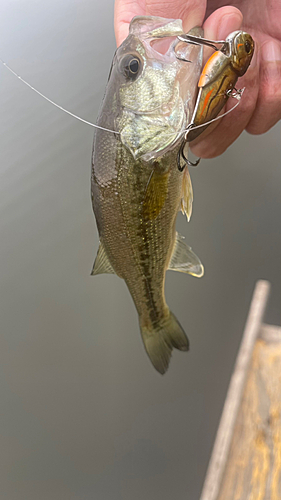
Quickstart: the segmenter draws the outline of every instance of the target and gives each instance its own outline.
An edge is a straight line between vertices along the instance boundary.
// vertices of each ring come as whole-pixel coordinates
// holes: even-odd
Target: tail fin
[[[173,347],[183,351],[189,351],[189,342],[181,326],[171,311],[168,318],[158,326],[150,328],[141,325],[141,331],[146,351],[153,365],[157,371],[163,374],[167,371]]]

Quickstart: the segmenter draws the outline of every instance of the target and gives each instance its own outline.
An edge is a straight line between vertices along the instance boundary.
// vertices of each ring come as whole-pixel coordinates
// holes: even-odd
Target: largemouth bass
[[[115,53],[99,118],[98,125],[117,132],[114,133],[97,129],[94,140],[92,178],[92,200],[100,238],[100,243],[92,274],[114,273],[125,280],[138,312],[141,332],[145,348],[156,370],[163,374],[167,369],[173,347],[186,352],[189,347],[189,342],[181,326],[166,304],[164,292],[165,274],[168,269],[184,272],[199,277],[203,275],[203,267],[199,259],[185,243],[175,228],[177,214],[180,209],[190,218],[192,207],[192,187],[187,167],[181,172],[177,167],[177,156],[182,139],[182,135],[192,116],[202,62],[202,46],[187,44],[180,48],[180,58],[175,49],[178,34],[183,34],[182,21],[148,17],[136,17],[131,22],[128,36]],[[201,28],[193,28],[192,35],[203,36]]]

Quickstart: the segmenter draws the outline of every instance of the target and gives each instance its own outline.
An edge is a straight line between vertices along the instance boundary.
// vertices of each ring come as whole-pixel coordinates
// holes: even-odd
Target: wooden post
[[[281,500],[281,327],[263,325],[262,321],[268,299],[270,286],[267,281],[259,281],[256,286],[243,337],[230,383],[214,446],[200,500]]]

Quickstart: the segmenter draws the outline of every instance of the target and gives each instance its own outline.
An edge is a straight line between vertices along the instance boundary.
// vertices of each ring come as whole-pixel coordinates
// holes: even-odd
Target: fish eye
[[[130,73],[135,74],[138,72],[139,66],[139,60],[135,58],[130,61],[128,66]]]
[[[251,50],[251,44],[247,39],[244,45],[246,52],[249,54]]]
[[[127,55],[126,55],[121,59],[120,64],[120,68],[121,70],[127,78],[131,80],[135,80],[140,73],[140,72],[142,68],[142,64],[140,58],[135,55],[131,54]]]

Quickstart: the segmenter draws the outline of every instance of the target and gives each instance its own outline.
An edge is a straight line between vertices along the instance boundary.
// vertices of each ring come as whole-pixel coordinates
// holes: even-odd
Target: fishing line
[[[238,101],[232,108],[220,115],[215,118],[204,123],[196,126],[192,126],[192,123],[188,128],[183,131],[184,134],[185,132],[188,138],[188,132],[203,127],[212,123],[224,117],[233,111],[240,103],[240,101],[244,91],[245,91],[245,87],[241,89],[239,89],[235,95],[231,94],[228,96],[234,98]]]
[[[78,116],[59,105],[43,94],[26,81],[19,75],[5,62],[0,58],[0,61],[3,65],[6,68],[23,83],[40,96],[48,102],[67,114],[80,121],[95,128],[105,131],[120,135],[120,132],[109,129],[92,123]],[[244,91],[245,87],[237,92],[236,95],[230,94],[230,97],[236,98],[238,101],[233,107],[221,115],[211,120],[200,125],[194,126],[190,126],[181,133],[188,135],[189,130],[194,130],[203,127],[212,123],[222,118],[227,115],[235,109],[240,103],[241,98]]]
[[[109,129],[103,127],[92,123],[72,113],[56,103],[43,94],[26,81],[20,76],[11,68],[0,58],[0,62],[15,76],[22,82],[32,90],[35,92],[47,101],[64,112],[75,118],[80,121],[86,124],[96,128],[102,130],[114,133],[115,134],[120,134],[119,132]]]

